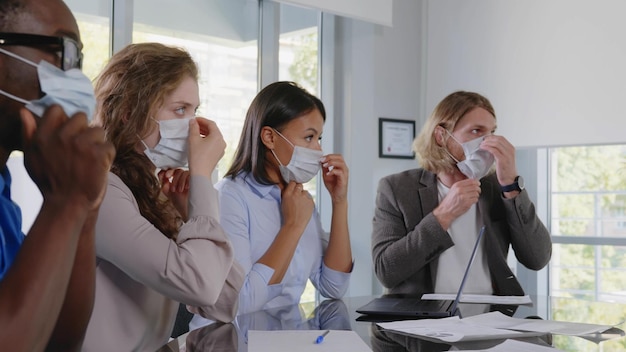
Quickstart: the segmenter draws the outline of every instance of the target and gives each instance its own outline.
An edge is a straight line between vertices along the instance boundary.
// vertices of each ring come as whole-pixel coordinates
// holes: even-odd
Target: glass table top
[[[228,324],[214,323],[186,333],[161,348],[158,352],[225,351],[247,352],[247,331],[255,330],[354,330],[375,352],[434,351],[446,351],[490,348],[504,341],[502,340],[491,340],[451,344],[433,342],[384,330],[376,325],[376,321],[400,320],[396,318],[383,319],[361,316],[355,310],[377,296],[347,297],[341,300],[324,300],[320,302],[310,302],[252,313],[238,316],[234,322]],[[611,325],[619,328],[609,333],[582,337],[549,334],[545,336],[526,338],[520,340],[546,346],[551,346],[564,351],[626,351],[626,339],[624,335],[626,312],[626,304],[618,303],[596,302],[571,298],[549,297],[533,297],[533,305],[515,306],[507,306],[483,304],[459,304],[463,316],[479,314],[497,309],[517,318],[529,318]]]

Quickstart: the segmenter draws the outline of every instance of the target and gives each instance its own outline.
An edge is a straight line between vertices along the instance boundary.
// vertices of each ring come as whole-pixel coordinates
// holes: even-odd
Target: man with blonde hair
[[[508,249],[512,248],[518,260],[529,269],[539,270],[549,262],[551,255],[551,241],[549,232],[538,218],[535,210],[516,168],[514,147],[502,136],[494,134],[497,126],[494,109],[486,98],[477,93],[460,91],[449,95],[438,104],[413,144],[422,167],[384,177],[379,184],[373,221],[372,252],[376,275],[390,293],[417,294],[430,293],[456,293],[458,289],[480,229],[484,226],[485,232],[463,293],[506,295],[523,295],[524,291],[507,264]]]

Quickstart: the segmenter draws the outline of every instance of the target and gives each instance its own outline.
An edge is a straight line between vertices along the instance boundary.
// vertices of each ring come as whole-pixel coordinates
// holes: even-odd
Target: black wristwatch
[[[512,184],[501,186],[501,191],[504,192],[508,192],[517,191],[521,192],[524,188],[525,187],[524,183],[524,179],[520,176],[517,176]]]

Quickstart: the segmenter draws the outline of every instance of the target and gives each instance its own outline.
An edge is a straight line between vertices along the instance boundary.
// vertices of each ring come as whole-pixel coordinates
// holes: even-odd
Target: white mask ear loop
[[[279,159],[275,153],[273,149],[270,149],[271,153],[273,154],[275,158],[278,162],[280,166],[284,166]]]
[[[449,136],[450,137],[460,145],[462,146],[463,144],[454,137],[453,134],[446,129],[445,130]]]
[[[279,135],[293,147],[291,148],[295,148],[295,145],[292,143],[283,135],[278,131],[277,130],[272,128],[275,132]]]
[[[150,149],[146,143],[144,141],[142,137],[138,134],[136,134],[136,135],[141,143],[145,146],[146,149]],[[151,120],[157,124],[157,126],[160,126],[158,121],[155,119],[151,117],[150,118]],[[160,133],[159,134],[159,138],[161,138]]]
[[[444,149],[449,156],[457,163],[461,162],[453,156],[449,151],[446,144]],[[444,128],[444,129],[449,136],[456,142],[460,145],[462,146],[462,145],[448,130]]]
[[[140,139],[140,141],[144,146],[146,149],[150,149],[147,144],[142,140],[144,139]]]
[[[18,97],[14,95],[0,89],[0,94],[4,95],[9,98],[24,104],[29,104],[30,102],[24,99]]]
[[[295,146],[283,135],[278,131],[276,129],[272,128],[273,131],[275,132],[291,145],[294,150],[295,148]],[[270,150],[278,162],[280,166],[284,166],[275,153],[273,149],[270,149]]]
[[[39,66],[35,63],[16,54],[1,48],[0,47],[0,52],[4,53],[6,55],[21,61],[25,63],[35,67],[36,68]]]
[[[140,135],[136,134],[136,135],[141,143],[142,143],[146,150],[147,149],[149,150],[150,148],[141,137]]]
[[[4,53],[6,55],[21,61],[25,63],[35,67],[37,69],[38,65],[18,55],[4,49],[0,48],[0,52]],[[2,90],[0,90],[0,94],[7,96],[7,97],[19,102],[25,104],[25,105],[30,103],[29,101],[18,97]]]

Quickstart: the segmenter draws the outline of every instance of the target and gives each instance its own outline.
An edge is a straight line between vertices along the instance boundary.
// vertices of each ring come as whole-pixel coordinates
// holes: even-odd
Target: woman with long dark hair
[[[220,198],[220,222],[232,241],[237,261],[241,264],[247,275],[240,294],[239,312],[244,313],[298,303],[308,278],[324,297],[339,298],[346,292],[353,263],[347,222],[348,204],[348,167],[340,154],[323,154],[320,144],[325,118],[325,108],[320,100],[292,82],[276,82],[262,89],[254,99],[248,111],[234,160],[224,179],[216,185]],[[320,172],[332,200],[332,216],[329,236],[323,229],[310,193],[302,185],[310,180]],[[202,320],[195,316],[191,326]]]

